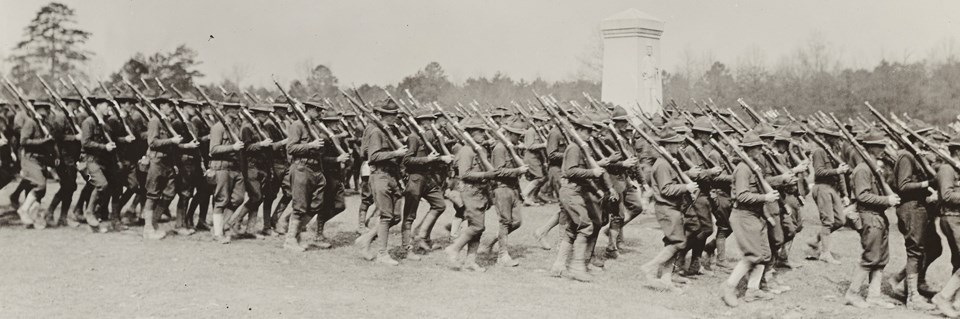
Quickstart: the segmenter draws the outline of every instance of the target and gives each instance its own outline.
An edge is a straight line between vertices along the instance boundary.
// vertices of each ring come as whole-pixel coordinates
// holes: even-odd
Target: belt
[[[210,163],[209,168],[212,169],[232,169],[235,165],[235,163],[231,161],[217,160],[211,160]]]
[[[941,216],[960,217],[960,212],[956,211],[946,211],[942,212]]]
[[[163,152],[151,150],[147,152],[146,151],[146,156],[152,158],[156,158],[160,159],[168,157],[170,154]]]
[[[322,161],[318,159],[312,158],[294,158],[291,163],[296,163],[311,166],[318,166],[322,164]]]

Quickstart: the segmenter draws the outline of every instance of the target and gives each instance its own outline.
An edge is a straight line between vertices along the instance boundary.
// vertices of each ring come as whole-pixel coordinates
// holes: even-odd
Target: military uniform
[[[484,224],[485,211],[491,206],[489,178],[494,176],[495,172],[487,172],[482,163],[481,158],[487,155],[483,150],[479,153],[471,147],[461,147],[457,153],[455,163],[460,180],[459,186],[460,196],[465,209],[463,218],[467,223],[467,227],[463,229],[453,243],[445,249],[449,260],[456,267],[460,267],[457,257],[461,249],[466,245],[467,251],[467,258],[464,263],[468,269],[476,271],[484,271],[481,267],[476,264],[476,256],[479,246],[481,236],[485,229]],[[482,120],[475,118],[466,118],[461,125],[466,129],[485,129]]]
[[[51,219],[54,215],[54,210],[59,204],[60,208],[60,214],[55,225],[60,226],[66,225],[67,219],[67,215],[73,200],[73,195],[77,188],[77,180],[78,172],[77,163],[80,158],[82,145],[76,134],[79,133],[64,113],[56,113],[53,117],[50,129],[53,136],[56,141],[59,161],[56,166],[55,170],[59,179],[59,188],[48,207],[47,217]]]
[[[928,187],[934,176],[929,176],[923,170],[917,159],[909,152],[901,149],[897,154],[896,163],[893,169],[893,175],[894,181],[891,185],[901,199],[901,203],[895,208],[898,219],[898,228],[903,235],[907,256],[907,260],[905,272],[908,279],[915,274],[919,285],[926,286],[925,282],[927,267],[943,252],[939,236],[936,232],[934,220],[937,216],[937,204],[927,202],[927,198],[931,193]]]
[[[404,194],[404,205],[403,209],[404,219],[402,227],[402,238],[404,247],[410,243],[410,228],[416,218],[420,200],[424,199],[430,206],[417,232],[416,237],[418,243],[423,242],[421,248],[426,251],[431,249],[429,235],[439,215],[445,211],[446,207],[443,194],[445,179],[449,170],[449,166],[438,159],[431,160],[427,157],[431,152],[426,144],[434,145],[434,149],[438,148],[437,138],[431,130],[423,133],[424,140],[417,134],[412,134],[407,141],[407,152],[402,160],[407,176],[407,182]],[[433,119],[433,112],[421,112],[414,115],[418,119],[426,118]]]
[[[589,242],[598,236],[602,221],[599,192],[595,184],[596,177],[587,164],[586,154],[581,149],[579,145],[566,145],[564,153],[561,171],[562,171],[559,192],[562,211],[566,213],[565,234],[562,241],[570,245],[571,253],[570,268],[571,274],[576,280],[589,281],[589,277],[586,273],[586,266],[590,253]],[[581,119],[578,125],[583,126],[589,125],[590,121]]]
[[[375,125],[370,125],[365,128],[363,136],[362,147],[367,155],[371,170],[370,181],[371,194],[380,220],[378,225],[366,234],[360,237],[358,241],[369,243],[373,238],[377,238],[378,260],[390,264],[397,264],[387,253],[389,227],[400,222],[400,216],[397,215],[396,204],[401,195],[398,179],[400,171],[399,164],[399,159],[403,154],[396,153],[388,134]],[[396,114],[396,107],[390,99],[388,104],[382,108],[378,108],[378,112],[382,114]]]
[[[244,197],[244,185],[241,171],[242,151],[235,149],[233,145],[239,141],[232,138],[228,130],[235,132],[239,131],[240,117],[234,114],[224,114],[228,126],[218,122],[212,126],[210,134],[210,146],[209,151],[211,159],[209,169],[208,178],[212,177],[215,182],[215,186],[213,191],[214,235],[216,239],[224,242],[229,239],[222,234],[224,224],[223,220],[224,216],[229,216],[242,204]],[[224,108],[231,107],[238,107],[239,104],[230,104],[224,103]]]

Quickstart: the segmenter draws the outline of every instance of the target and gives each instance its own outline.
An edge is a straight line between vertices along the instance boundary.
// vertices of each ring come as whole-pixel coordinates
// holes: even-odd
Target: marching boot
[[[831,244],[830,235],[830,230],[826,228],[822,228],[820,236],[820,253],[818,259],[829,264],[839,265],[842,263],[835,259],[831,252],[830,247],[831,249],[830,242]]]
[[[503,267],[515,267],[519,265],[519,262],[513,259],[512,258],[509,253],[508,236],[509,232],[509,227],[505,225],[500,225],[500,229],[498,234],[500,246],[498,257],[497,264]]]
[[[370,247],[374,239],[377,235],[377,229],[373,228],[371,229],[367,229],[367,231],[356,239],[354,243],[358,249],[361,256],[364,260],[371,261],[375,260],[375,255],[371,252]]]
[[[293,215],[289,217],[288,228],[285,234],[285,238],[283,246],[284,250],[289,250],[295,252],[303,252],[307,249],[300,244],[300,235],[301,221],[299,216]]]
[[[451,221],[450,228],[450,236],[453,238],[458,238],[460,234],[461,226],[462,222],[462,218],[454,217],[453,217]]]
[[[321,221],[319,214],[317,217],[317,221],[316,234],[312,245],[320,249],[328,249],[332,248],[332,244],[329,242],[328,238],[326,238],[324,234],[325,224],[328,221]]]
[[[551,245],[546,238],[546,231],[542,232],[541,229],[536,229],[533,235],[535,239],[539,245],[541,249],[545,250],[549,250],[552,248]]]
[[[620,236],[621,230],[619,226],[615,225],[611,225],[608,232],[608,244],[605,251],[605,257],[611,259],[617,259],[619,256],[619,250],[618,239]]]
[[[877,306],[884,309],[892,309],[896,307],[895,305],[883,299],[883,295],[881,289],[883,271],[879,269],[875,270],[871,270],[870,275],[868,291],[868,295],[866,299],[866,302],[871,305]]]
[[[931,299],[931,303],[933,303],[943,315],[952,318],[957,318],[960,314],[954,307],[952,303],[956,296],[958,289],[960,289],[960,274],[955,273],[948,280],[940,292],[935,295]]]
[[[460,261],[459,258],[460,251],[469,243],[474,235],[472,230],[468,228],[455,239],[448,247],[444,248],[444,252],[449,266],[453,269],[458,270],[463,266],[463,262]]]
[[[83,216],[87,224],[91,227],[95,227],[99,226],[99,221],[94,213],[98,206],[99,197],[102,196],[101,192],[95,190],[90,193],[88,201],[87,201],[85,209],[83,209]],[[149,202],[152,203],[152,201]]]
[[[256,232],[257,216],[257,210],[255,209],[247,212],[249,214],[248,218],[245,232],[255,235],[261,233],[257,231]]]
[[[468,271],[477,272],[484,272],[487,270],[481,266],[476,262],[477,256],[476,250],[479,243],[472,243],[468,244],[467,254],[464,262],[463,269]]]
[[[557,256],[550,270],[551,276],[556,277],[561,277],[564,273],[568,272],[568,266],[570,261],[571,251],[573,247],[572,241],[564,236],[559,242],[557,250]]]
[[[906,278],[907,284],[907,307],[912,310],[927,311],[935,309],[935,306],[931,304],[919,293],[918,286],[918,274],[908,274]]]
[[[377,234],[377,246],[378,252],[375,261],[378,263],[393,266],[399,265],[399,262],[392,258],[388,250],[388,239],[389,235],[390,221],[388,220],[381,219],[376,228]]]
[[[587,238],[581,235],[577,235],[573,243],[572,252],[572,256],[570,264],[570,277],[575,280],[582,282],[588,282],[592,281],[592,276],[587,272],[586,265],[586,258],[588,246]]]
[[[847,305],[851,305],[857,308],[867,308],[870,306],[865,299],[860,295],[860,290],[867,279],[869,274],[869,271],[863,268],[858,267],[854,272],[853,276],[844,296]]]
[[[905,280],[906,276],[906,269],[904,268],[893,276],[888,277],[887,282],[891,287],[891,291],[894,296],[905,300],[907,294],[906,291],[906,284]]]
[[[678,250],[677,245],[668,245],[663,248],[653,259],[640,267],[641,272],[649,284],[655,284],[660,283],[659,272],[665,267],[673,267],[673,264],[667,265],[665,264],[672,260],[673,256],[677,254]]]
[[[179,235],[183,236],[187,236],[191,235],[196,232],[188,226],[188,220],[187,211],[189,203],[181,198],[177,203],[176,210],[176,221],[175,232]]]
[[[215,209],[212,217],[213,223],[213,239],[218,242],[222,244],[226,244],[230,242],[230,238],[225,235],[224,228],[224,217],[221,209]]]

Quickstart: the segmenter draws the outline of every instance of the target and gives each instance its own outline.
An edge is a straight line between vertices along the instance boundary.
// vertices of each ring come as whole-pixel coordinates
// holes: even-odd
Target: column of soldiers
[[[741,102],[750,124],[733,111],[701,106],[695,110],[670,109],[665,115],[630,114],[624,108],[592,103],[587,107],[538,97],[540,107],[515,104],[513,109],[443,111],[437,106],[389,98],[371,105],[343,94],[352,105],[345,113],[328,100],[315,97],[303,102],[282,94],[269,103],[247,94],[229,93],[220,101],[145,87],[143,92],[128,84],[131,91],[101,89],[63,96],[50,91],[53,100],[23,100],[7,104],[0,158],[5,168],[18,165],[21,179],[10,198],[24,224],[37,228],[84,224],[101,233],[143,224],[143,237],[151,240],[212,229],[213,239],[224,244],[239,238],[284,235],[283,248],[294,251],[333,247],[323,232],[325,223],[345,210],[345,190],[350,180],[361,192],[356,246],[364,259],[387,265],[400,264],[389,252],[390,227],[400,224],[400,257],[411,261],[440,248],[452,268],[480,272],[477,254],[497,249],[497,264],[509,268],[520,263],[510,255],[510,234],[521,226],[523,206],[540,206],[558,197],[560,206],[533,234],[540,248],[557,250],[550,274],[587,282],[602,271],[606,260],[620,258],[624,226],[644,213],[652,213],[663,232],[663,248],[641,267],[642,277],[652,287],[675,292],[697,275],[722,270],[731,272],[722,286],[722,301],[733,308],[743,301],[769,300],[792,289],[779,281],[776,270],[796,267],[789,259],[794,239],[803,228],[800,212],[810,194],[820,221],[809,258],[833,265],[841,263],[833,254],[831,234],[848,225],[860,232],[863,255],[844,300],[855,307],[895,307],[879,291],[889,254],[887,209],[895,209],[908,260],[902,271],[886,279],[911,310],[938,310],[951,317],[958,315],[952,304],[960,285],[960,275],[954,275],[939,292],[926,280],[929,266],[941,253],[939,226],[956,257],[960,191],[956,176],[960,166],[960,141],[916,120],[887,119],[870,107],[879,122],[843,123],[821,112],[801,121],[758,112]],[[452,203],[451,244],[443,249],[431,237],[438,219],[447,209],[447,199]],[[499,222],[492,240],[483,243],[485,213],[495,208]],[[733,234],[743,257],[734,264],[728,263],[726,241]],[[40,204],[51,176],[56,175],[60,186],[45,209]],[[315,241],[306,244],[299,235],[316,219]],[[173,231],[160,230],[159,220],[175,217]],[[0,183],[12,183],[16,177],[4,168]],[[562,229],[556,244],[547,240],[549,231]],[[74,203],[78,175],[86,182]],[[421,199],[428,203],[427,213],[417,219]],[[208,207],[212,207],[212,225],[206,225]],[[606,236],[606,245],[597,249],[600,234]],[[953,257],[954,270],[960,269],[960,258]],[[866,297],[859,295],[863,284],[868,286]],[[746,292],[736,291],[745,278]]]

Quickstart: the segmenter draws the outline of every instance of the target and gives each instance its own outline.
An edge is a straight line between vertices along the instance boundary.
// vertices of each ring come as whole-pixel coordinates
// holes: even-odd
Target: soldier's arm
[[[406,153],[402,160],[405,165],[423,165],[429,163],[426,157],[420,157],[416,156],[423,144],[421,140],[418,135],[414,134],[409,137],[407,141],[408,148]]]
[[[551,130],[546,146],[547,154],[548,159],[553,160],[563,160],[565,150],[560,149],[560,145],[562,134],[557,130]]]
[[[493,149],[491,153],[491,162],[499,177],[517,177],[521,175],[521,170],[518,168],[509,168],[508,166],[512,159],[506,146],[502,143],[498,143]]]
[[[45,138],[31,138],[35,131],[40,131],[39,126],[33,119],[25,121],[23,125],[20,130],[20,145],[41,145],[48,140]]]
[[[202,121],[198,117],[194,117],[190,119],[191,124],[197,129],[198,136],[200,134],[201,134],[200,128],[204,125]],[[209,134],[205,135],[202,135],[197,137],[200,142],[205,142],[209,141]]]
[[[814,172],[816,177],[826,177],[838,175],[840,174],[837,169],[833,168],[827,155],[826,151],[822,149],[818,149],[812,153],[812,164],[814,168]]]
[[[913,159],[908,156],[900,156],[897,160],[895,167],[895,176],[896,186],[899,191],[907,191],[911,190],[922,189],[923,187],[922,183],[914,181],[913,178],[916,167],[915,168]]]
[[[307,155],[311,150],[307,143],[301,141],[306,132],[301,123],[288,125],[287,143],[286,147],[288,154],[294,156],[300,156]]]
[[[476,154],[471,151],[461,150],[463,151],[458,152],[456,162],[458,172],[461,179],[470,182],[481,182],[487,179],[489,175],[488,173],[480,171],[472,170],[474,160],[475,160],[474,156],[481,156],[480,154]]]
[[[890,206],[886,196],[882,196],[876,193],[877,190],[873,188],[873,177],[871,172],[867,169],[856,169],[852,175],[852,182],[855,194],[858,202],[868,204]]]
[[[672,171],[671,167],[668,165],[655,165],[652,174],[652,178],[655,182],[655,185],[659,185],[659,191],[661,195],[671,197],[682,195],[688,191],[684,184],[679,183],[675,177],[676,173]]]
[[[225,131],[225,127],[221,124],[217,124],[212,127],[210,135],[211,135],[210,150],[209,152],[211,156],[220,155],[226,155],[228,156],[236,152],[232,145],[224,143],[227,142],[223,139],[223,135]]]
[[[956,185],[957,175],[955,170],[949,165],[943,164],[939,169],[937,180],[939,184],[940,196],[941,201],[953,204],[960,204],[960,187],[954,186]]]
[[[152,148],[156,149],[168,146],[175,144],[171,138],[159,138],[161,128],[159,119],[157,120],[152,120],[148,123],[147,136],[148,145]]]
[[[737,199],[737,202],[749,204],[765,203],[763,194],[756,193],[751,190],[751,179],[756,178],[751,170],[745,165],[738,165],[734,171],[733,197]]]
[[[525,149],[530,150],[542,149],[546,147],[546,142],[537,142],[538,136],[534,128],[528,128],[524,135],[523,145]]]
[[[568,147],[564,153],[562,166],[561,167],[563,176],[569,178],[584,179],[593,178],[594,176],[592,170],[582,167],[583,163],[582,153],[579,147]]]
[[[257,143],[259,139],[254,130],[252,126],[245,125],[241,127],[240,133],[240,140],[244,143],[244,147],[246,151],[251,152],[257,152],[263,149],[265,147]]]
[[[369,155],[369,163],[378,162],[390,160],[402,155],[398,155],[387,149],[385,136],[382,131],[377,130],[371,135],[368,141],[367,151]]]
[[[83,138],[81,144],[83,149],[89,149],[104,150],[106,149],[105,144],[101,143],[95,142],[92,138],[94,134],[96,124],[90,120],[84,120],[81,125],[81,130]]]

